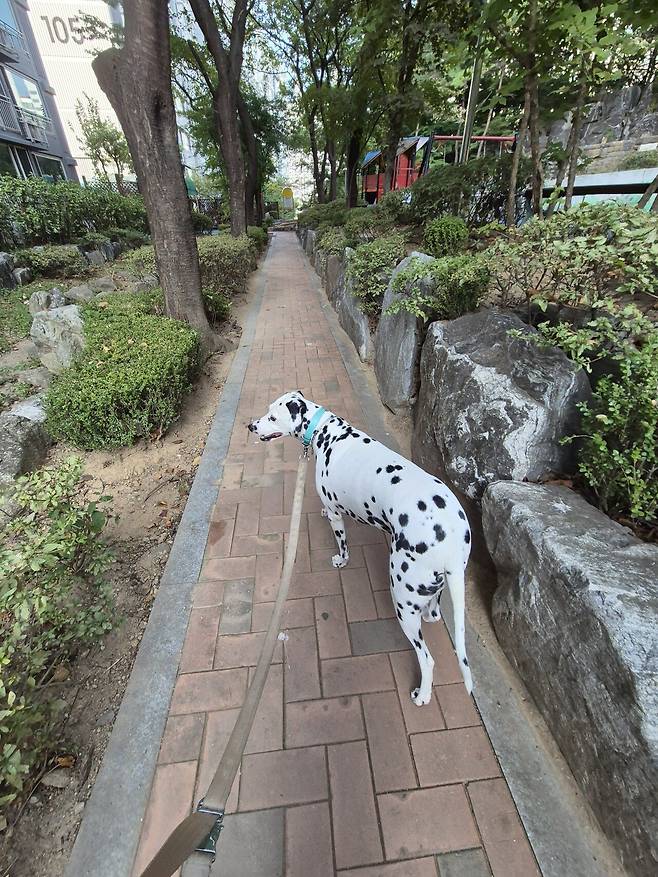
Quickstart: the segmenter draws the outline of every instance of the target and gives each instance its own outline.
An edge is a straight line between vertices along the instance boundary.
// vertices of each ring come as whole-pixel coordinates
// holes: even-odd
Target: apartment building
[[[19,177],[40,176],[49,179],[66,179],[77,180],[75,161],[70,152],[55,102],[53,89],[49,85],[29,21],[27,3],[23,0],[0,0],[0,174],[8,174]]]

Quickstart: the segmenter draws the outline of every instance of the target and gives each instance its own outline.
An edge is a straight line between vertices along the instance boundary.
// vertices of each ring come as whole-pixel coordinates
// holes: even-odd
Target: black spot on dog
[[[415,547],[416,552],[420,554],[422,554],[426,552],[427,551],[427,547],[426,543],[421,541],[422,542],[417,543]]]
[[[423,641],[423,637],[422,630],[421,632],[420,630],[418,635],[420,640]]]
[[[445,538],[445,532],[439,524],[435,524],[433,529],[436,537],[437,541],[442,542]]]
[[[378,467],[376,471],[376,474],[380,474],[382,472],[382,468],[380,467]]]
[[[466,544],[469,544],[471,540],[471,536],[469,531],[467,530],[465,533],[464,540]]]
[[[433,500],[438,509],[442,509],[446,507],[446,503],[444,498],[439,495],[434,495]]]
[[[421,500],[422,501],[418,501],[417,506],[420,511],[425,511],[427,507],[425,502]]]
[[[364,437],[363,440],[364,444],[365,442],[366,444],[371,442],[371,439],[366,437]]]
[[[395,485],[401,481],[400,477],[396,475],[391,478],[391,484]]]
[[[412,606],[412,602],[410,601],[406,601],[406,605],[408,606]]]
[[[469,665],[468,661],[466,657],[464,657],[463,660],[463,664],[468,667]]]
[[[402,620],[402,614],[399,609],[397,611],[396,609],[398,619],[401,620]]]
[[[425,585],[420,585],[417,590],[418,596],[431,596],[435,594],[438,590],[438,586],[434,585],[427,586]]]
[[[376,501],[376,500],[374,496],[371,496],[371,500],[374,504]]]
[[[402,582],[400,581],[402,580],[400,574],[396,574],[396,578],[398,582]]]
[[[409,567],[407,562],[405,560],[403,563],[402,561],[401,568],[403,572],[406,572],[407,571]]]
[[[407,514],[400,514],[398,519],[401,526],[403,527],[407,526],[409,519]]]
[[[465,520],[465,515],[463,511],[461,510],[458,511],[458,515],[461,519]]]
[[[406,584],[405,586],[407,590],[412,592],[414,589],[410,584]],[[410,603],[407,605],[411,605]]]
[[[386,472],[389,474],[393,473],[395,470],[395,466],[393,465],[387,465],[386,468]]]
[[[414,604],[413,607],[414,611],[420,611],[420,606],[416,604]]]
[[[415,640],[413,640],[415,648],[419,650],[421,649],[421,645],[419,641]]]

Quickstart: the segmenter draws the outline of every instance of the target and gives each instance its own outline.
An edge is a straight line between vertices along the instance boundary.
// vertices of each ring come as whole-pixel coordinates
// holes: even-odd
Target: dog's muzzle
[[[283,434],[279,432],[276,432],[266,436],[259,436],[261,441],[269,441],[273,439],[281,437]],[[257,432],[256,423],[252,422],[247,425],[248,430],[251,432]]]

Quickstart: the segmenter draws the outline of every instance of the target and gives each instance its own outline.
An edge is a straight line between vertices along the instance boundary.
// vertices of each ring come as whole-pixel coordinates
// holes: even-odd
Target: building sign
[[[294,206],[293,190],[289,187],[284,187],[282,191],[283,204],[284,210],[292,210]]]

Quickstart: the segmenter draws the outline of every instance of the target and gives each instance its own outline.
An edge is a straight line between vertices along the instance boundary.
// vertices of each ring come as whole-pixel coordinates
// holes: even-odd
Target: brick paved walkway
[[[387,580],[387,549],[382,533],[347,520],[351,564],[340,572],[330,566],[335,543],[314,490],[314,476],[309,472],[297,563],[284,619],[288,640],[279,647],[233,791],[213,873],[227,877],[430,877],[530,877],[540,874],[475,704],[467,697],[444,625],[423,625],[435,659],[435,698],[424,708],[414,707],[408,693],[417,682],[417,663],[393,616]],[[268,282],[194,602],[135,866],[137,874],[170,831],[204,793],[233,726],[261,646],[280,574],[300,446],[291,438],[267,444],[255,442],[243,425],[283,392],[294,388],[349,418],[358,428],[368,428],[327,322],[303,266],[304,257],[293,234],[277,234],[264,267]]]

